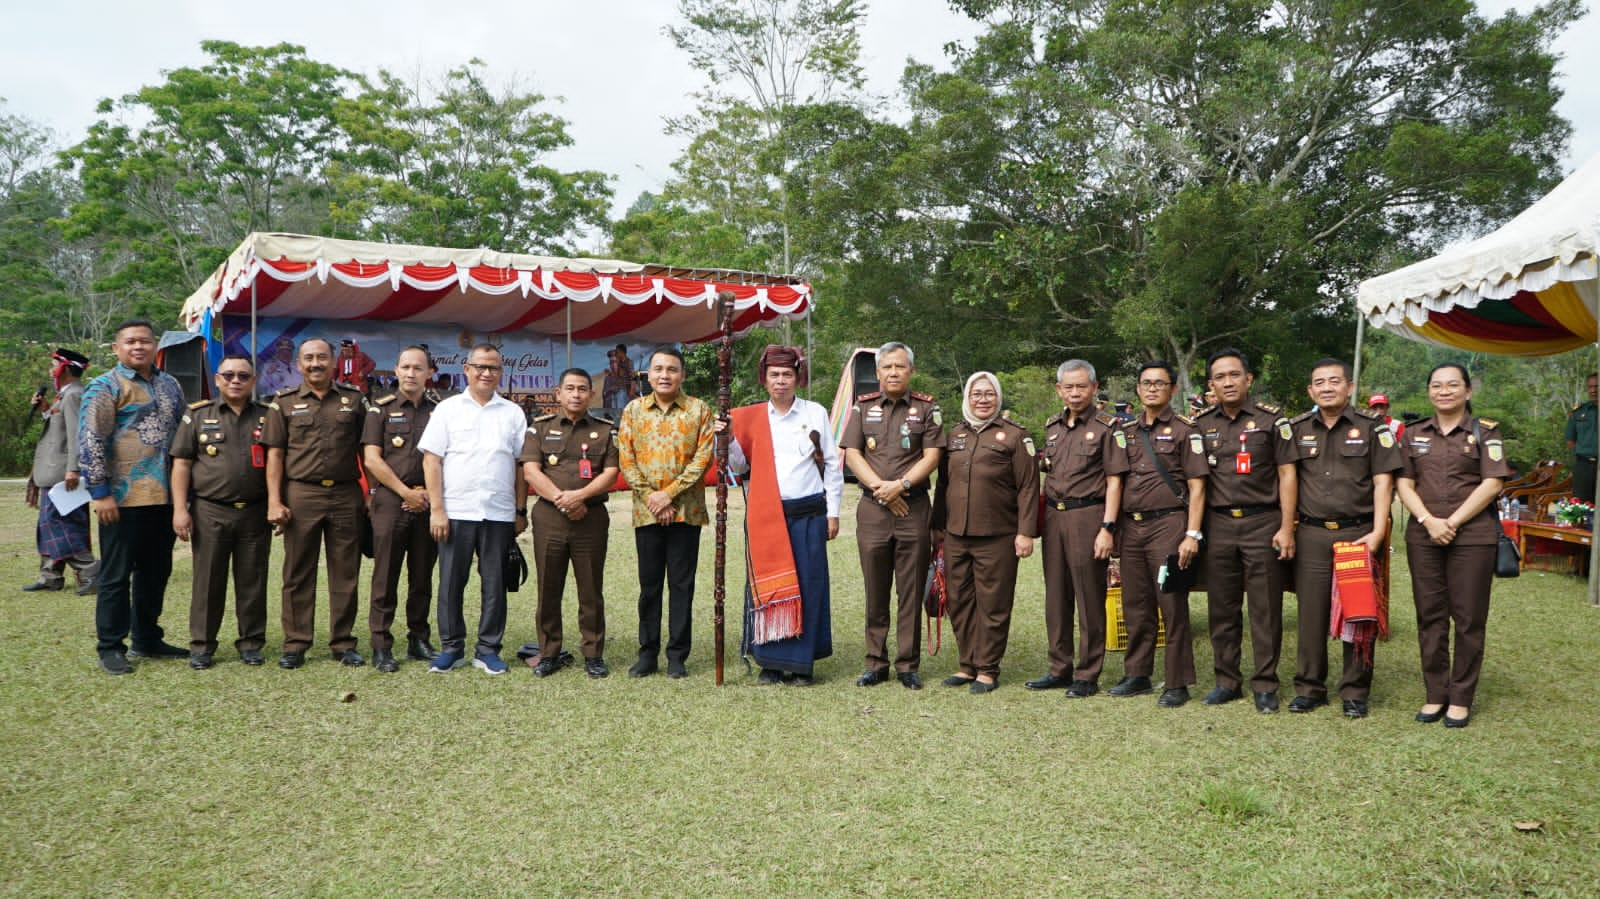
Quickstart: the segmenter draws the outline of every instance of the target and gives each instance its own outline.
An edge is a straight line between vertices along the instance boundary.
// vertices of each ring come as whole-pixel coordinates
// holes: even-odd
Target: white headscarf
[[[962,395],[962,410],[965,420],[976,430],[980,431],[1000,418],[1003,402],[1003,392],[997,377],[993,373],[985,371],[974,372],[967,380]],[[968,397],[975,383],[982,378],[988,380],[996,392],[996,401],[993,415],[986,419],[978,419],[972,410]]]

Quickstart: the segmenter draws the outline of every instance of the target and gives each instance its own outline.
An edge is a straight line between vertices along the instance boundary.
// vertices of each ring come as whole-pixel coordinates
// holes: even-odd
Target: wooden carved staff
[[[715,683],[720,687],[724,682],[724,651],[725,627],[724,606],[726,591],[727,504],[728,490],[727,471],[731,431],[726,430],[716,435],[714,457],[718,473],[716,488],[714,599]],[[717,349],[718,367],[717,412],[719,418],[726,420],[731,407],[734,294],[729,290],[718,293],[719,327],[721,331]]]

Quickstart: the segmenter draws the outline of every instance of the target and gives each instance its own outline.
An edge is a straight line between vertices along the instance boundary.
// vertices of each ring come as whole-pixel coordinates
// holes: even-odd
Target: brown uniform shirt
[[[1034,444],[1028,430],[1002,417],[980,431],[964,420],[950,429],[940,467],[931,527],[962,536],[980,537],[1010,534],[1032,537],[1037,536],[1039,484]]]
[[[588,486],[604,469],[620,467],[613,423],[605,418],[584,414],[575,420],[568,419],[565,414],[549,413],[536,417],[528,430],[518,462],[536,461],[545,475],[561,490],[575,490]],[[590,476],[584,477],[581,471],[584,459],[590,463]],[[591,506],[605,503],[603,495],[590,501]]]
[[[1291,420],[1292,454],[1298,465],[1298,515],[1326,520],[1361,518],[1373,515],[1373,475],[1398,472],[1403,464],[1399,448],[1388,426],[1382,419],[1347,405],[1332,429],[1324,424],[1320,412],[1314,409]]]
[[[285,474],[289,480],[316,482],[328,480],[338,483],[355,481],[360,475],[358,463],[362,433],[368,406],[365,398],[355,387],[335,382],[320,400],[305,383],[276,393],[269,405],[263,429],[263,442],[266,446],[285,449]]]
[[[415,447],[426,427],[436,403],[425,394],[416,404],[399,394],[391,394],[375,401],[370,407],[366,416],[361,437],[361,444],[380,447],[384,461],[404,484],[411,487],[420,487],[424,485],[422,453]]]
[[[1191,420],[1174,412],[1169,405],[1149,428],[1145,428],[1143,413],[1113,430],[1113,446],[1109,455],[1107,473],[1124,476],[1122,511],[1126,513],[1155,511],[1184,506],[1188,503],[1187,479],[1208,476],[1209,468],[1206,463],[1201,435]],[[1167,485],[1145,444],[1146,436],[1179,492]]]
[[[253,461],[253,447],[260,442],[261,432],[268,408],[256,402],[248,402],[242,413],[235,413],[223,398],[191,404],[182,417],[174,437],[170,452],[172,458],[192,459],[190,495],[222,503],[255,503],[266,500],[264,449],[261,452],[262,463],[258,466]]]
[[[1088,412],[1069,423],[1070,412],[1064,411],[1047,421],[1045,443],[1040,464],[1044,471],[1043,491],[1047,499],[1054,501],[1077,499],[1103,498],[1106,492],[1107,465],[1116,421],[1115,417],[1105,413]]]
[[[1277,406],[1257,402],[1248,398],[1231,420],[1220,405],[1207,408],[1195,418],[1195,425],[1201,431],[1210,475],[1207,490],[1207,505],[1215,507],[1232,507],[1276,505],[1279,500],[1277,465],[1294,463],[1292,432],[1288,421]],[[1242,450],[1248,454],[1250,472],[1241,474],[1239,455]]]
[[[1441,430],[1435,418],[1428,417],[1407,425],[1403,437],[1403,470],[1400,476],[1415,481],[1417,492],[1433,516],[1445,517],[1453,513],[1485,479],[1506,478],[1510,472],[1505,460],[1502,436],[1494,420],[1478,419],[1482,443],[1473,433],[1471,416],[1448,434]],[[1492,544],[1497,542],[1500,530],[1493,503],[1458,529],[1454,543],[1459,545]],[[1408,526],[1406,540],[1413,542],[1429,542],[1426,528],[1413,519]]]
[[[930,395],[907,391],[897,400],[891,400],[878,392],[858,396],[840,443],[841,449],[858,449],[879,476],[886,479],[899,479],[922,458],[923,450],[927,448],[944,449],[946,442],[941,410]],[[913,489],[913,494],[926,492],[926,485],[918,484]]]

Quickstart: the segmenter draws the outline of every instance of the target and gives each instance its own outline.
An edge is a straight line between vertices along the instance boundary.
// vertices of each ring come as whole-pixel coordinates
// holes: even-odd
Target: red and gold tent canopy
[[[206,312],[342,320],[355,319],[449,325],[486,333],[525,331],[596,341],[625,336],[641,342],[699,342],[718,336],[715,299],[722,289],[735,294],[735,332],[807,317],[811,307],[811,285],[790,276],[640,264],[615,260],[553,257],[474,250],[361,242],[292,234],[252,233],[185,303],[182,320],[191,329],[198,327]]]

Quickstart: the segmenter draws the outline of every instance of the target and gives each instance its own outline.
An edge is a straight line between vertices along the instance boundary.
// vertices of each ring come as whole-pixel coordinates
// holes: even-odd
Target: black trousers
[[[666,652],[668,661],[686,662],[691,649],[692,606],[701,532],[701,526],[682,523],[668,525],[649,525],[634,528],[640,585],[639,602],[639,656],[653,658],[660,654],[663,580],[667,583],[669,604],[669,634]]]
[[[481,594],[481,602],[476,653],[498,653],[502,645],[507,613],[504,565],[514,533],[514,522],[486,521],[466,521],[451,519],[449,538],[439,543],[438,627],[442,651],[464,651],[465,633],[463,593],[470,574],[473,557],[477,555]]]
[[[172,526],[172,505],[120,507],[118,522],[100,525],[101,559],[95,617],[99,651],[124,651],[124,639],[130,636],[135,649],[153,649],[163,641],[164,632],[158,622],[164,606],[164,594],[171,571],[175,536]]]

